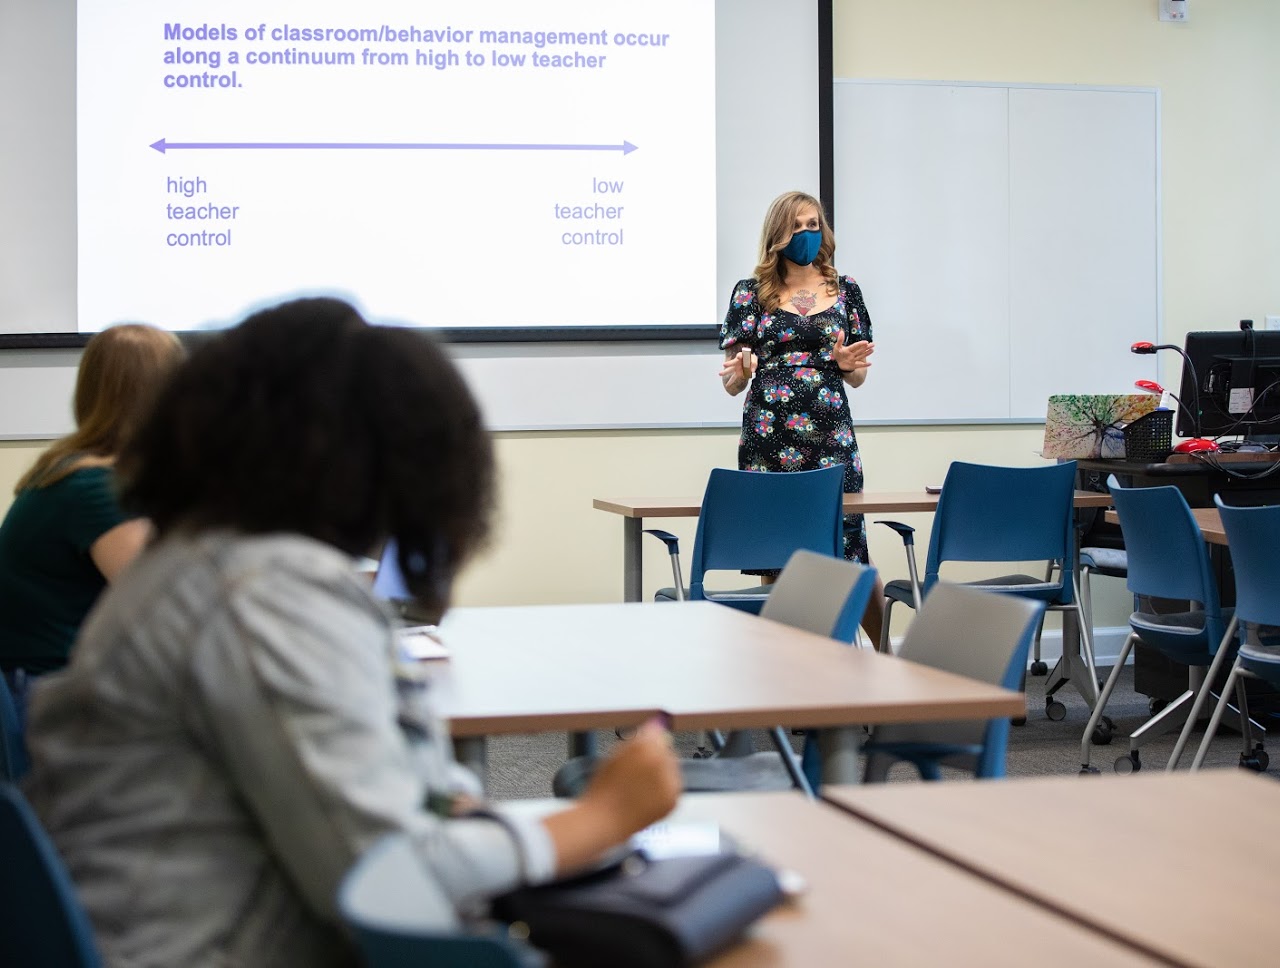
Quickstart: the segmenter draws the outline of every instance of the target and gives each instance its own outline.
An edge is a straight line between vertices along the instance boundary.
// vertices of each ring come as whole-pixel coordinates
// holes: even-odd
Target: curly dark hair
[[[388,536],[397,540],[401,567],[411,591],[428,612],[443,611],[456,570],[485,540],[494,501],[494,467],[491,443],[475,401],[457,370],[437,344],[422,332],[368,324],[352,306],[332,298],[296,299],[257,313],[197,348],[163,392],[153,413],[121,455],[118,465],[124,505],[152,519],[158,533],[226,528],[249,534],[296,531],[355,555],[371,554]]]

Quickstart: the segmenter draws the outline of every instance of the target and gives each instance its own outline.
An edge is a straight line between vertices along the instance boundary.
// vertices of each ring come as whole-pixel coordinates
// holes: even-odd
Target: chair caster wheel
[[[1027,723],[1027,717],[1025,716],[1013,717],[1010,721],[1011,725],[1015,727],[1024,727]]]
[[[1046,702],[1045,711],[1047,718],[1053,721],[1062,721],[1066,715],[1066,705],[1054,699],[1048,699]]]
[[[1114,764],[1114,769],[1117,774],[1127,774],[1139,772],[1141,769],[1141,763],[1138,752],[1136,751],[1117,758]]]
[[[1259,743],[1251,755],[1241,754],[1239,763],[1239,767],[1251,770],[1255,772],[1262,772],[1266,771],[1269,765],[1269,756]]]
[[[1089,765],[1087,766],[1082,766],[1078,774],[1082,776],[1096,775],[1100,775],[1100,770],[1096,767]]]
[[[1160,698],[1151,698],[1148,703],[1149,713],[1152,717],[1156,715],[1168,706],[1168,700]]]
[[[1046,676],[1049,670],[1047,664],[1043,661],[1037,660],[1030,665],[1029,674],[1033,676]]]
[[[1105,721],[1099,723],[1094,729],[1091,735],[1091,741],[1092,745],[1104,746],[1108,745],[1112,742],[1113,734],[1112,728]]]

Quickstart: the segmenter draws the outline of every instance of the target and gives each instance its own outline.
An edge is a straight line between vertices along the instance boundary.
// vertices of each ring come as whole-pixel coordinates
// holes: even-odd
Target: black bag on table
[[[517,928],[523,924],[530,943],[549,954],[557,968],[679,968],[700,963],[736,941],[750,924],[781,902],[784,896],[774,871],[757,861],[731,852],[704,856],[670,857],[651,861],[636,853],[605,869],[539,886],[520,889],[493,899],[492,916]]]

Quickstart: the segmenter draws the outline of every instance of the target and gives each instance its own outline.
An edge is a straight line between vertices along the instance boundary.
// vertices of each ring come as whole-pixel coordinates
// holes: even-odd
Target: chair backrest
[[[1076,465],[1073,461],[1039,467],[1007,467],[956,462],[951,463],[938,501],[926,565],[923,592],[928,595],[939,578],[939,568],[944,562],[1019,561],[1067,560],[1074,552],[1074,489]],[[1060,605],[1073,601],[1069,568],[1058,570],[1059,589],[1053,600]]]
[[[1019,689],[1032,642],[1046,606],[1042,601],[938,582],[909,626],[898,656],[927,666],[1015,690]],[[981,745],[982,749],[975,771],[979,777],[1003,777],[1009,726],[1007,715],[989,720],[880,726],[875,733],[876,743],[925,743]]]
[[[406,968],[429,965],[433,968],[522,968],[525,963],[516,947],[502,935],[466,935],[450,900],[426,875],[423,864],[407,836],[393,833],[379,841],[350,869],[339,887],[338,906],[342,917],[352,930],[368,968]]]
[[[65,966],[69,968],[95,968],[101,964],[93,942],[92,930],[59,857],[28,804],[13,784],[0,783],[0,965]]]
[[[1125,488],[1112,475],[1108,483],[1120,522],[1127,554],[1127,588],[1136,595],[1195,601],[1202,605],[1207,620],[1218,627],[1214,648],[1222,633],[1217,581],[1212,570],[1207,547],[1198,525],[1181,492],[1173,486]]]
[[[760,613],[761,617],[846,642],[852,642],[874,589],[876,569],[846,559],[798,549],[783,569]]]
[[[1214,496],[1227,536],[1234,572],[1236,593],[1235,614],[1240,621],[1265,625],[1280,625],[1280,506],[1248,507],[1229,507]]]
[[[704,573],[720,569],[781,569],[795,550],[804,549],[839,557],[843,551],[843,466],[809,471],[765,473],[716,468],[711,471],[701,507],[690,570],[690,599],[704,599]]]
[[[0,780],[17,781],[26,773],[29,765],[21,726],[18,719],[15,705],[7,683],[0,679]]]

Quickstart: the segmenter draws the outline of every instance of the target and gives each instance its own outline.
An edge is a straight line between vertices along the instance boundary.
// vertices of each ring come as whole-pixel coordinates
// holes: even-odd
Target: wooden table
[[[710,968],[826,968],[830,966],[971,966],[1025,968],[1029,965],[1148,966],[1159,963],[1123,944],[956,867],[821,802],[811,802],[794,793],[729,793],[682,796],[672,821],[715,822],[741,846],[776,867],[795,871],[808,883],[805,893],[762,918],[741,942],[708,963]],[[543,814],[559,806],[549,801],[521,801],[507,806]]]
[[[824,788],[824,798],[942,858],[1116,938],[1124,939],[1170,964],[1208,968],[1229,965],[1272,965],[1278,961],[1269,924],[1280,903],[1280,839],[1271,836],[1280,808],[1280,785],[1271,778],[1229,770],[1118,777],[1065,777],[931,786],[893,784],[872,788]],[[1047,830],[1071,831],[1072,842],[1052,860],[1032,848]]]
[[[471,608],[450,610],[440,630],[452,658],[428,664],[441,708],[462,748],[459,754],[477,766],[483,765],[483,737],[494,734],[548,731],[580,731],[638,724],[660,712],[670,715],[674,729],[814,727],[968,719],[1024,715],[1022,694],[867,650],[709,602]],[[832,780],[856,781],[859,729],[836,730],[823,764]]]
[[[1226,546],[1227,540],[1219,512],[1216,507],[1191,508],[1192,514],[1200,528],[1201,533],[1205,541],[1211,544]],[[1119,515],[1113,509],[1105,512],[1104,519],[1109,523],[1120,525]]]

